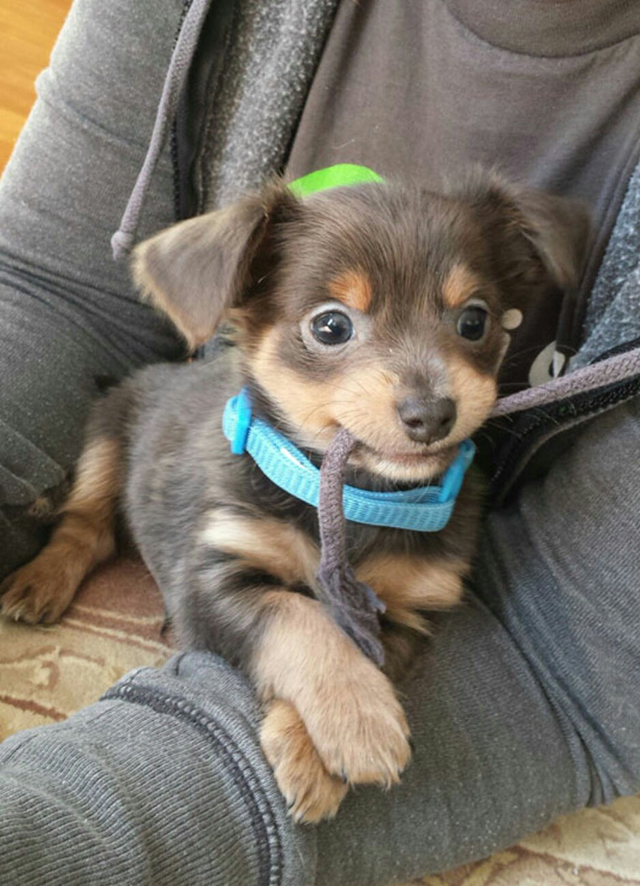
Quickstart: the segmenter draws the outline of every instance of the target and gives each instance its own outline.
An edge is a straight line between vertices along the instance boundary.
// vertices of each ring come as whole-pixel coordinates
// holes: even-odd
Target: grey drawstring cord
[[[318,572],[318,597],[329,609],[335,621],[373,662],[380,666],[384,663],[384,651],[380,638],[381,629],[378,615],[385,611],[385,606],[369,586],[357,580],[347,556],[346,541],[346,523],[343,511],[343,489],[348,459],[357,441],[348,430],[342,428],[336,434],[324,457],[321,469],[318,516],[321,546],[321,557]]]
[[[119,228],[112,236],[111,243],[114,259],[118,261],[126,258],[134,245],[140,217],[152,177],[169,135],[171,126],[176,115],[179,101],[197,45],[205,18],[213,0],[193,0],[184,18],[168,68],[147,153],[122,217]]]
[[[490,417],[497,418],[522,411],[554,404],[560,400],[575,397],[580,394],[630,379],[640,374],[640,347],[589,365],[568,373],[561,377],[511,395],[498,400]]]

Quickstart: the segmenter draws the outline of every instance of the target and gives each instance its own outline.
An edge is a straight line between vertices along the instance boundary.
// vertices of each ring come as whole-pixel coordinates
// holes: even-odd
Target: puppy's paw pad
[[[317,752],[296,709],[289,703],[277,700],[272,705],[263,724],[261,735],[261,744],[266,757],[273,768],[277,784],[288,804],[290,815],[299,823],[316,823],[322,820],[334,817],[349,787],[339,778],[328,773]]]

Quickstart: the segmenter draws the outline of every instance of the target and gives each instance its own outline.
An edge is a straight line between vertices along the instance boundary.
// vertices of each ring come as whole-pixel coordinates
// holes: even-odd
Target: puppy
[[[409,729],[393,685],[406,670],[425,631],[424,613],[458,603],[474,552],[480,502],[471,475],[465,480],[450,521],[440,532],[419,532],[347,523],[347,551],[358,578],[372,587],[387,607],[381,621],[387,663],[379,670],[338,626],[315,594],[319,557],[317,510],[272,484],[248,455],[232,455],[221,428],[226,401],[247,386],[255,414],[283,433],[318,464],[338,429],[346,427],[359,442],[349,459],[349,484],[384,491],[426,484],[442,476],[464,441],[484,423],[495,403],[498,371],[513,329],[531,299],[576,285],[586,236],[584,210],[569,201],[508,186],[495,176],[475,173],[445,194],[380,182],[331,190],[300,200],[280,181],[224,210],[180,223],[139,246],[135,258],[135,277],[155,305],[171,319],[193,350],[209,340],[225,320],[234,340],[211,360],[146,368],[110,392],[94,409],[74,486],[47,548],[5,582],[2,613],[29,623],[56,621],[63,614],[87,573],[115,553],[114,520],[120,510],[163,595],[166,609],[183,648],[217,651],[249,674],[266,709],[260,741],[294,817],[309,823],[335,814],[350,784],[396,782],[410,758]]]

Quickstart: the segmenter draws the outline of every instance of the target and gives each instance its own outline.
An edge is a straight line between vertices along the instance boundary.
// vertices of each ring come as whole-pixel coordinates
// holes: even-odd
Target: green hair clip
[[[372,182],[381,182],[385,180],[372,170],[366,167],[354,164],[344,163],[317,170],[295,180],[289,184],[289,188],[295,196],[302,198],[318,192],[338,187],[343,187]]]

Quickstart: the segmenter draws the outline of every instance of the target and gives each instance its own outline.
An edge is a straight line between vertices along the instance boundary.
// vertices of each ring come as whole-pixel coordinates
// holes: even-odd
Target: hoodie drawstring
[[[144,161],[128,201],[118,229],[111,238],[111,243],[114,260],[119,261],[125,259],[132,249],[134,244],[144,203],[154,171],[164,148],[177,112],[179,102],[205,19],[210,7],[212,0],[193,0],[183,20],[167,72],[150,141]]]

